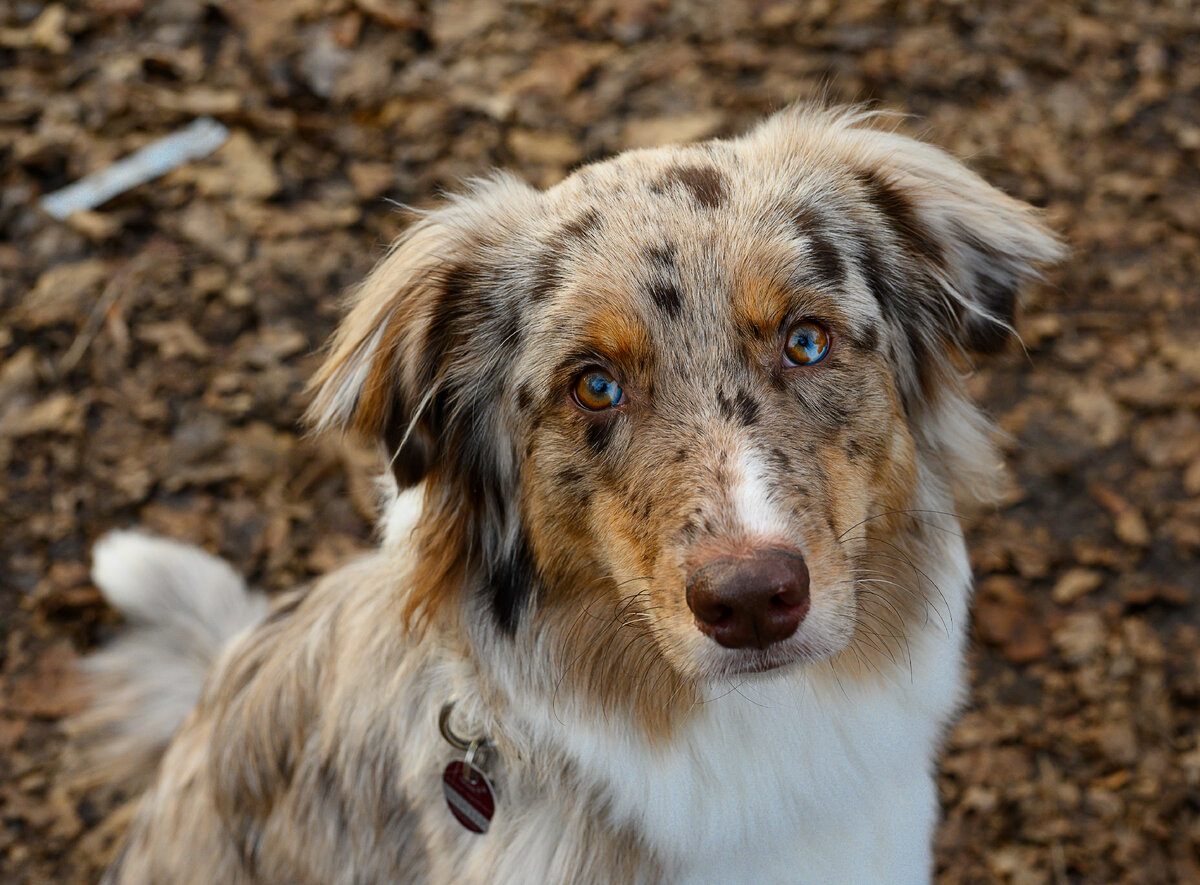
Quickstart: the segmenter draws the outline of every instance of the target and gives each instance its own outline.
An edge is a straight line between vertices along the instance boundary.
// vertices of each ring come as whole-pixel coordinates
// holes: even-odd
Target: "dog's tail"
[[[196,547],[135,532],[114,532],[101,539],[94,548],[93,579],[109,603],[127,618],[130,626],[113,643],[83,660],[89,707],[70,724],[76,756],[71,766],[79,782],[134,787],[152,771],[170,739],[199,698],[209,666],[233,637],[260,621],[268,608],[265,596],[249,591],[244,581],[224,562]]]

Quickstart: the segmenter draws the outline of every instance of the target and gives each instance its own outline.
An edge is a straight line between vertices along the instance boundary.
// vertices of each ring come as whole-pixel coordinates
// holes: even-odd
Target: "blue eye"
[[[793,325],[788,333],[785,348],[785,362],[790,365],[799,366],[813,365],[823,359],[830,349],[830,336],[828,330],[816,322],[805,320]]]
[[[617,381],[607,371],[596,368],[587,370],[579,376],[574,387],[574,396],[577,403],[584,408],[593,411],[600,411],[617,405],[622,401],[623,391]]]

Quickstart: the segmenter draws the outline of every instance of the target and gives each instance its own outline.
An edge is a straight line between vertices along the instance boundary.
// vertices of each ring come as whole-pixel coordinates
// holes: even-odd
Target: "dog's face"
[[[581,173],[549,195],[549,213],[558,226],[554,295],[528,307],[526,341],[512,364],[524,517],[535,561],[554,574],[572,606],[586,606],[596,585],[574,576],[603,575],[644,622],[676,669],[692,675],[740,672],[837,652],[853,633],[853,569],[839,538],[871,513],[905,506],[914,480],[914,453],[894,372],[888,367],[886,319],[830,232],[821,232],[798,199],[794,182],[765,182],[762,168],[732,148],[628,156]]]
[[[367,281],[319,379],[314,414],[323,425],[354,428],[386,440],[400,485],[428,480],[423,533],[431,586],[458,587],[458,611],[478,620],[482,606],[501,634],[553,635],[569,650],[610,662],[624,653],[659,662],[687,681],[836,656],[861,633],[868,595],[895,613],[893,629],[923,606],[919,591],[861,584],[863,538],[891,543],[921,487],[975,483],[995,459],[957,382],[956,359],[1004,343],[1018,285],[1058,248],[1026,207],[1002,195],[939,150],[827,112],[790,112],[739,140],[631,153],[587,167],[544,194],[501,177],[421,220]],[[437,608],[447,601],[427,587],[413,607]]]

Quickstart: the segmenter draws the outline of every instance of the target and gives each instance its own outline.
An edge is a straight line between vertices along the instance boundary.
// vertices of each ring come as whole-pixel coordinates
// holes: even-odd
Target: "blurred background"
[[[1200,5],[1194,2],[918,2],[914,0],[490,2],[447,0],[96,0],[53,4],[8,0],[0,8],[0,575],[0,882],[69,884],[95,881],[129,806],[121,797],[78,796],[57,779],[65,744],[59,720],[78,706],[72,663],[117,625],[88,580],[89,545],[108,528],[135,525],[206,545],[271,591],[325,570],[370,543],[372,453],[301,438],[302,391],[348,286],[361,278],[403,224],[396,203],[422,204],[497,165],[548,186],[580,164],[629,147],[739,132],[772,109],[813,97],[868,101],[913,115],[906,127],[963,156],[991,182],[1045,209],[1073,255],[1031,293],[1019,326],[1025,346],[984,365],[970,383],[1007,434],[1014,492],[969,525],[978,585],[968,711],[950,736],[940,784],[945,817],[937,845],[939,883],[1200,883],[1200,223]],[[207,114],[232,131],[219,151],[61,223],[44,214],[39,197]]]

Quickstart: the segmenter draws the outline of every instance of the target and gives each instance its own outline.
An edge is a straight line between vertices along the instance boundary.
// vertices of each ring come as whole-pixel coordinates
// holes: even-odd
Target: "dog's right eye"
[[[592,411],[601,411],[620,404],[623,399],[623,390],[613,376],[603,369],[591,368],[582,373],[576,381],[573,392],[576,402],[585,409]]]

